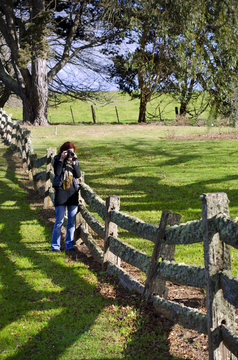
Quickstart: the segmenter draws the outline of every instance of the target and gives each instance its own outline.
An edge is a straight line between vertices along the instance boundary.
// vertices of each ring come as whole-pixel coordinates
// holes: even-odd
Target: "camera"
[[[67,152],[67,158],[74,158],[74,154],[75,155],[73,151],[69,150]]]

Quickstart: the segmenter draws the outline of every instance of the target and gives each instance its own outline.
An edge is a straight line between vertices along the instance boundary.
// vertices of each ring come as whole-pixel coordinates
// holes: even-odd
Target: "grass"
[[[199,198],[202,193],[211,192],[226,192],[230,200],[230,215],[234,217],[238,216],[238,186],[237,163],[238,144],[236,140],[208,140],[204,141],[194,140],[170,140],[173,136],[215,134],[230,131],[225,128],[193,127],[164,127],[153,125],[140,126],[136,125],[118,125],[112,126],[108,125],[92,126],[88,125],[72,126],[57,126],[57,135],[55,135],[55,127],[37,128],[32,128],[32,135],[35,152],[43,155],[47,147],[58,147],[65,141],[69,139],[75,142],[81,167],[86,175],[86,181],[98,195],[105,199],[107,196],[114,195],[120,196],[121,202],[121,210],[149,222],[158,224],[162,208],[182,214],[181,223],[201,218],[201,203]],[[203,265],[203,254],[202,243],[193,245],[176,247],[176,261],[190,264]],[[153,247],[153,243],[138,238],[124,231],[120,231],[119,236],[139,249],[151,254]],[[233,273],[237,277],[238,269],[238,258],[236,250],[232,250],[232,259]]]
[[[59,123],[73,123],[73,119],[77,123],[92,123],[92,113],[91,106],[93,103],[98,123],[117,123],[118,121],[116,111],[116,107],[118,113],[119,119],[121,123],[137,123],[138,119],[139,99],[137,98],[133,99],[128,95],[118,91],[113,91],[109,92],[101,92],[102,100],[94,102],[91,101],[85,102],[78,100],[73,100],[65,102],[57,106],[52,102],[48,108],[48,119],[52,124]],[[148,121],[160,120],[159,110],[160,111],[162,120],[168,122],[175,120],[175,107],[179,107],[179,103],[168,93],[154,99],[148,103]],[[5,110],[9,113],[13,113],[15,118],[22,119],[22,112],[20,108],[6,107]],[[199,117],[202,119],[208,119],[208,112],[206,112]],[[200,100],[198,97],[198,100],[191,103],[190,108],[191,110]]]
[[[64,253],[53,253],[49,251],[51,233],[51,229],[41,221],[37,208],[30,206],[25,190],[20,186],[13,163],[10,159],[12,155],[0,143],[0,260],[1,264],[0,273],[0,360],[28,360],[58,359],[62,360],[95,359],[145,359],[155,359],[176,359],[168,353],[165,336],[161,331],[158,324],[154,326],[153,331],[148,332],[145,324],[150,322],[146,315],[142,319],[137,307],[130,301],[129,303],[117,300],[116,296],[107,297],[98,291],[100,274],[94,273],[88,266],[81,262],[74,262],[68,261]],[[144,347],[146,335],[147,342]]]

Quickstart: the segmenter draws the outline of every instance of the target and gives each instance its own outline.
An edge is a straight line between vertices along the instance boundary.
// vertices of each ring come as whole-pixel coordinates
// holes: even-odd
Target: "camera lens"
[[[67,156],[69,157],[73,157],[74,156],[74,152],[70,150],[67,151]]]

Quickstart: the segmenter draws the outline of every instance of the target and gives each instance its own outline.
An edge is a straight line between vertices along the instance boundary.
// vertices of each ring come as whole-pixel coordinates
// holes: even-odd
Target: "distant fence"
[[[179,323],[187,328],[194,329],[202,333],[208,334],[209,360],[233,360],[238,358],[238,337],[236,331],[236,316],[235,312],[238,307],[238,279],[232,276],[230,256],[230,245],[238,250],[238,220],[232,220],[229,216],[228,198],[225,193],[210,193],[201,195],[202,207],[202,220],[196,220],[179,225],[180,215],[163,210],[159,226],[153,225],[131,216],[120,211],[120,198],[116,196],[108,197],[105,202],[85,183],[82,175],[79,197],[79,209],[75,234],[76,240],[81,239],[87,246],[93,255],[109,273],[117,274],[120,281],[127,289],[134,291],[151,300],[157,310],[169,319]],[[15,123],[4,112],[0,110],[0,133],[5,144],[11,146],[19,151],[23,160],[23,166],[33,180],[35,188],[44,196],[44,208],[51,206],[54,199],[54,191],[52,187],[53,169],[53,160],[56,153],[56,149],[48,149],[46,155],[38,159],[33,153],[29,132],[22,129],[19,123]],[[167,299],[166,280],[181,285],[190,286],[206,290],[206,314],[197,310]],[[204,261],[205,267],[191,266],[174,262],[174,247],[178,244],[194,244],[202,241],[204,245]],[[117,226],[154,243],[154,249],[151,257],[131,246],[119,239],[117,230]],[[145,285],[133,277],[120,265],[121,260],[139,269],[146,274]],[[103,251],[90,233],[94,233],[104,240]],[[104,222],[99,221],[87,208],[97,213]]]

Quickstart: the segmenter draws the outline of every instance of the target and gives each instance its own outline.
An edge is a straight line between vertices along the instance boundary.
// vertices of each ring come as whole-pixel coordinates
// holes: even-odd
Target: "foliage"
[[[113,57],[114,65],[111,70],[111,76],[116,79],[121,89],[130,93],[137,88],[141,90],[141,102],[145,104],[150,99],[154,92],[164,88],[169,89],[181,103],[180,115],[186,115],[188,104],[192,98],[194,87],[199,86],[210,93],[210,97],[200,110],[196,109],[195,116],[209,105],[216,109],[216,114],[227,116],[231,115],[232,109],[231,100],[234,87],[237,81],[237,5],[234,0],[224,2],[216,1],[196,1],[192,0],[184,2],[180,0],[170,1],[149,1],[139,0],[128,3],[128,13],[127,36],[129,44],[133,43],[127,52],[122,52],[119,48],[119,54]],[[139,121],[143,121],[139,116]]]
[[[81,92],[84,98],[89,95],[90,85],[76,85],[72,76],[65,77],[65,82],[57,74],[68,65],[80,66],[88,69],[97,71],[102,70],[99,55],[95,56],[94,49],[99,48],[106,43],[116,39],[117,31],[113,24],[106,27],[101,26],[105,7],[98,0],[84,1],[39,1],[35,0],[29,3],[21,0],[11,1],[3,0],[0,5],[0,12],[2,20],[0,24],[0,34],[5,44],[0,49],[0,53],[6,46],[9,57],[13,74],[8,72],[1,53],[0,60],[0,79],[8,88],[23,100],[23,121],[41,125],[47,123],[48,84],[55,91],[70,91],[71,96],[80,97]],[[69,73],[73,70],[69,69]]]
[[[191,41],[195,41],[196,49],[194,54],[197,58],[201,58],[202,66],[197,74],[198,79],[203,89],[208,90],[210,94],[210,101],[218,113],[228,117],[232,112],[231,100],[233,95],[234,87],[237,82],[237,63],[238,59],[237,54],[238,10],[236,1],[231,0],[226,2],[214,1],[210,1],[199,4],[202,6],[198,10],[200,13],[199,20],[196,26],[191,24],[192,31],[190,37]]]
[[[115,78],[121,89],[131,94],[133,90],[140,89],[140,109],[138,122],[145,122],[146,108],[148,102],[151,98],[155,91],[161,91],[165,89],[167,79],[171,72],[170,68],[170,51],[168,45],[168,30],[171,25],[166,6],[163,1],[157,1],[151,0],[149,1],[136,1],[129,5],[128,16],[127,34],[129,43],[134,43],[135,50],[123,54],[119,54],[113,57],[114,65],[110,70],[112,78]]]

